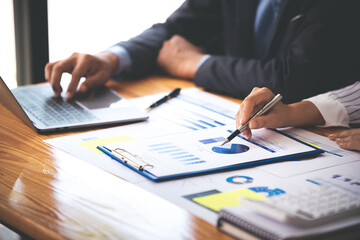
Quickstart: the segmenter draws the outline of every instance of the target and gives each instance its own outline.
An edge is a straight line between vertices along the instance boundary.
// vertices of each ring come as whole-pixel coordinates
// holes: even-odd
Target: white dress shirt
[[[310,101],[318,108],[324,119],[325,123],[324,127],[336,126],[349,127],[350,124],[360,124],[360,81],[358,81],[353,84],[344,88],[332,91],[309,98],[303,101]]]

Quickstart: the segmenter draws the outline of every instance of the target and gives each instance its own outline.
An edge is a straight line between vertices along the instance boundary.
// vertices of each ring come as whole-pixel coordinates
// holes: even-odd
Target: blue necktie
[[[254,26],[255,51],[255,55],[258,59],[264,57],[267,48],[271,38],[277,15],[280,6],[281,0],[259,0],[259,3],[257,9],[255,21]]]

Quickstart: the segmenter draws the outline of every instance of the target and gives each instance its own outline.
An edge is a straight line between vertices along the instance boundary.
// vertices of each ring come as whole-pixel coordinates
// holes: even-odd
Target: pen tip
[[[152,108],[148,107],[144,110],[148,111]]]
[[[228,142],[227,138],[221,145],[222,146]]]

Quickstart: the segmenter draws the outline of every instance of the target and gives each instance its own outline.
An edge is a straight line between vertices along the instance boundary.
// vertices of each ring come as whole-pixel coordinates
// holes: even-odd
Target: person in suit
[[[317,126],[328,127],[332,126],[345,127],[356,126],[360,124],[360,80],[352,85],[315,96],[296,103],[286,105],[281,102],[277,103],[267,114],[255,118],[249,122],[249,128],[242,133],[248,140],[252,137],[251,129],[266,128],[273,128],[293,126]],[[247,96],[241,104],[236,115],[236,123],[237,127],[243,124],[260,108],[272,99],[274,96],[273,92],[267,88],[254,88],[249,96]],[[329,135],[330,139],[335,141],[341,148],[360,151],[360,128],[353,128]]]
[[[62,90],[60,85],[61,73],[66,72],[72,73],[72,80],[68,89],[67,97],[72,98],[81,77],[86,77],[85,81],[80,87],[81,92],[105,83],[110,79],[136,78],[162,71],[174,77],[192,79],[196,85],[209,90],[240,98],[247,96],[253,87],[260,86],[267,87],[273,91],[281,93],[284,101],[289,103],[327,91],[346,86],[356,81],[358,73],[353,60],[360,56],[358,27],[359,21],[359,1],[342,0],[188,0],[163,23],[154,25],[139,35],[127,41],[120,42],[105,51],[95,55],[75,53],[65,60],[48,63],[45,68],[45,77],[51,84],[54,90],[55,96],[59,96]]]

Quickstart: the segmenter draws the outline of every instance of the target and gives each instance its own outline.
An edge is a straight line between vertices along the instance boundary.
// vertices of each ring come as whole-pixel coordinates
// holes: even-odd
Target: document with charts
[[[101,149],[110,156],[122,163],[131,165],[132,168],[141,174],[155,181],[167,180],[206,173],[228,170],[254,165],[263,164],[280,161],[290,160],[295,158],[308,156],[321,153],[323,151],[290,137],[276,130],[262,129],[253,131],[253,136],[249,141],[240,135],[222,147],[221,144],[225,139],[234,129],[229,126],[219,127],[160,137],[130,141],[122,143],[110,144]]]

